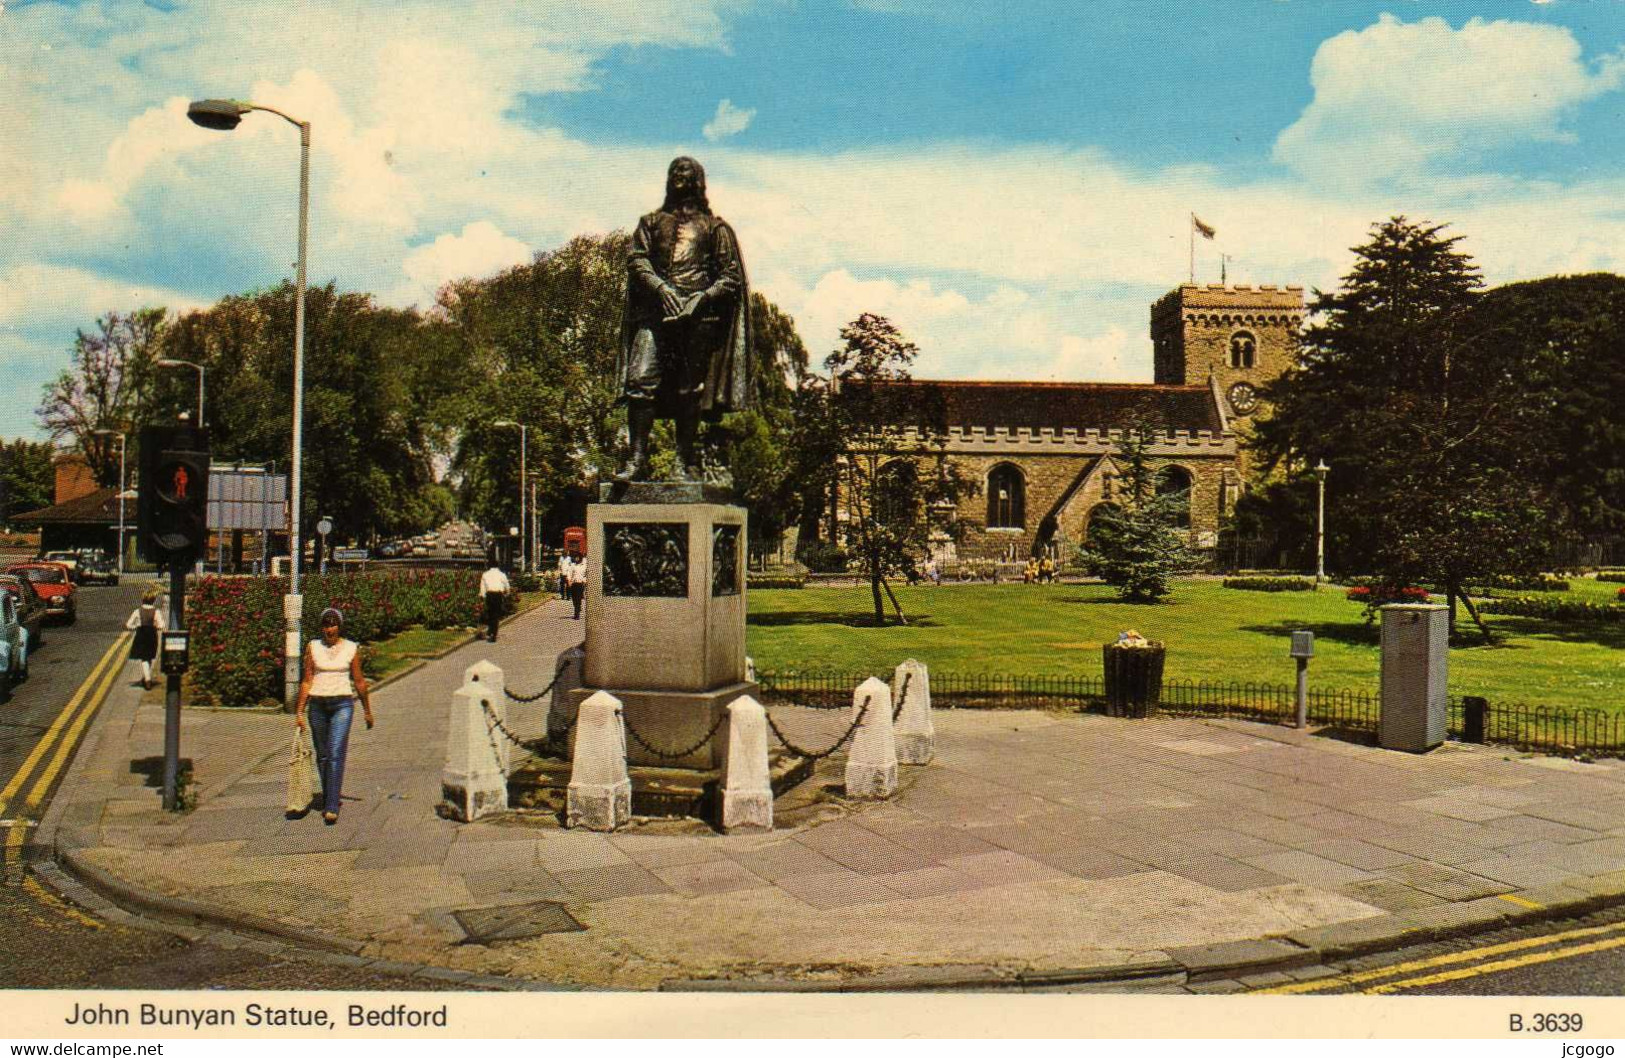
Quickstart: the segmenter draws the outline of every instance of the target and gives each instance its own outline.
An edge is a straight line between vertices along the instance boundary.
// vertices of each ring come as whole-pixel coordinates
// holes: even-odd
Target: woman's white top
[[[330,648],[321,639],[311,641],[309,648],[315,667],[315,673],[309,693],[313,696],[326,697],[350,697],[356,694],[350,674],[351,665],[358,648],[355,642],[341,638]]]
[[[143,610],[152,612],[151,624],[158,632],[167,629],[167,621],[162,609],[155,607],[149,607],[144,604],[132,611],[126,623],[126,630],[137,630],[143,622]]]

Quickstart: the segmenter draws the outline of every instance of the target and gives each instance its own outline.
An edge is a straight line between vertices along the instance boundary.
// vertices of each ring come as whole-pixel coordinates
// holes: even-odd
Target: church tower
[[[1197,285],[1184,283],[1158,300],[1151,308],[1151,335],[1154,346],[1154,382],[1163,385],[1204,385],[1211,377],[1217,384],[1223,411],[1233,429],[1246,436],[1253,418],[1268,415],[1259,398],[1259,390],[1295,363],[1298,336],[1305,314],[1302,286]],[[1241,472],[1246,478],[1246,456],[1243,450]]]

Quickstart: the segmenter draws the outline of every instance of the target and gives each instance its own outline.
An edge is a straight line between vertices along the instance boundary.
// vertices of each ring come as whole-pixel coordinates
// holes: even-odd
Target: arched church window
[[[911,460],[895,459],[882,466],[876,474],[873,510],[876,521],[882,524],[895,525],[905,525],[912,521],[920,495],[917,486],[917,468]]]
[[[1088,513],[1084,528],[1084,541],[1098,543],[1101,535],[1105,532],[1110,523],[1109,516],[1117,513],[1120,509],[1116,503],[1108,502],[1103,502],[1095,505]]]
[[[1190,528],[1191,491],[1193,480],[1190,472],[1179,466],[1167,466],[1160,469],[1155,475],[1155,486],[1158,497],[1166,500],[1175,517],[1175,524],[1181,528]]]
[[[988,499],[987,522],[987,528],[1006,528],[1023,529],[1025,524],[1024,480],[1020,470],[1012,464],[1004,463],[996,466],[988,473],[986,494]]]
[[[1238,331],[1230,338],[1230,364],[1232,368],[1253,368],[1255,363],[1256,340],[1253,334],[1247,331]]]

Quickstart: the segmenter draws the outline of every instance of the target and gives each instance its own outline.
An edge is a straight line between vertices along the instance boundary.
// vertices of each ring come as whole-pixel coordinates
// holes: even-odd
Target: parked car
[[[29,632],[30,650],[36,650],[44,645],[43,627],[47,616],[46,603],[35,590],[27,579],[13,574],[0,574],[0,593],[8,593],[16,599],[21,623]]]
[[[0,702],[9,701],[14,686],[28,677],[29,636],[19,617],[16,599],[8,592],[0,592]]]
[[[119,575],[116,561],[104,551],[96,549],[82,552],[79,570],[79,580],[81,584],[95,583],[115,586],[119,585]]]
[[[67,568],[71,580],[76,584],[80,582],[80,556],[77,551],[65,550],[45,552],[37,561],[59,563]]]
[[[54,562],[37,561],[12,565],[0,571],[25,577],[45,602],[48,615],[65,623],[72,624],[76,619],[76,588],[65,565]]]

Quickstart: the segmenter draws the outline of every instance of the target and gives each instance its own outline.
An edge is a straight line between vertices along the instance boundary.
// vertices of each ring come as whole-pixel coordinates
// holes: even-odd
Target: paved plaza
[[[354,735],[340,824],[282,818],[291,719],[280,714],[187,711],[181,753],[193,761],[199,798],[193,812],[166,817],[142,760],[162,754],[162,702],[125,679],[107,703],[41,831],[70,867],[137,892],[202,906],[216,920],[318,933],[365,957],[565,983],[637,988],[701,979],[837,981],[971,972],[996,977],[1100,967],[1199,963],[1201,951],[1279,953],[1327,941],[1491,923],[1595,893],[1625,866],[1625,768],[1452,743],[1421,757],[1265,724],[1187,719],[1129,720],[1041,711],[938,711],[936,762],[903,769],[899,793],[888,803],[852,803],[839,798],[840,756],[780,803],[782,828],[763,834],[723,836],[692,822],[649,821],[612,835],[562,830],[551,817],[512,815],[463,825],[437,817],[449,702],[465,667],[486,657],[503,668],[512,691],[539,689],[582,628],[556,600],[511,622],[498,644],[473,643],[380,689],[374,697],[379,727]],[[560,903],[585,929],[482,945],[468,943],[454,912],[539,902]],[[839,731],[841,715],[775,707],[773,714],[811,743]],[[520,734],[540,732],[545,702],[509,708]]]

